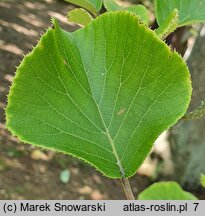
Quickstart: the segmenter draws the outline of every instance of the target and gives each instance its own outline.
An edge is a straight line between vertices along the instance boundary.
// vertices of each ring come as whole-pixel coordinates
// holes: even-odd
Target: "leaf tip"
[[[59,28],[59,24],[57,19],[53,17],[51,17],[52,28],[51,26],[52,29]]]

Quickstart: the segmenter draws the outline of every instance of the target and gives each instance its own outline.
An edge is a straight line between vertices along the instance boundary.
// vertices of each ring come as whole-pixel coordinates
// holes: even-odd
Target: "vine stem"
[[[121,178],[121,182],[126,196],[127,198],[127,200],[135,200],[131,187],[129,182],[128,178]]]

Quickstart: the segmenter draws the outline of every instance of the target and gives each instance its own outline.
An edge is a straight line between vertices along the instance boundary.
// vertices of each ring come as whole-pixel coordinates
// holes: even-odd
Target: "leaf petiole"
[[[129,182],[128,178],[121,178],[121,182],[125,193],[128,200],[135,200],[131,187]]]

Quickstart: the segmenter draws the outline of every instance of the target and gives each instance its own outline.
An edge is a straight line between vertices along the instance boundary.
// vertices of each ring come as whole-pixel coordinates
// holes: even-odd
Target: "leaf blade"
[[[7,126],[20,140],[79,157],[93,165],[108,177],[119,178],[123,176],[129,177],[134,174],[148,153],[154,141],[161,132],[173,124],[185,113],[190,100],[191,88],[189,73],[181,57],[174,53],[150,30],[143,25],[139,24],[137,17],[127,12],[116,12],[103,15],[84,28],[72,33],[68,33],[62,30],[54,20],[54,29],[49,29],[40,41],[36,48],[27,56],[19,67],[8,97],[8,105],[6,110],[7,120]],[[157,51],[150,55],[150,47]],[[24,115],[24,122],[20,117]],[[164,108],[159,111],[159,106]],[[121,28],[117,27],[120,22]]]

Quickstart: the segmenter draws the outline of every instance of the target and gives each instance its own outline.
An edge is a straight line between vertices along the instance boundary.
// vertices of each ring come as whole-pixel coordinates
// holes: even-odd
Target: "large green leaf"
[[[43,36],[34,50],[25,57],[18,69],[8,97],[8,106],[6,110],[7,126],[20,140],[39,146],[79,157],[93,165],[107,176],[119,178],[123,176],[129,177],[134,174],[150,150],[155,139],[166,129],[175,123],[186,111],[191,97],[191,85],[189,72],[181,57],[175,52],[170,51],[169,47],[157,37],[155,33],[138,22],[137,17],[128,12],[110,12],[101,16],[85,27],[73,33],[69,33],[62,30],[55,20],[53,28],[48,30]]]
[[[102,6],[102,0],[64,0],[66,1],[81,7],[84,8],[89,11],[95,15],[98,13],[96,12],[99,12]]]
[[[155,0],[155,6],[157,21],[159,25],[163,25],[163,24],[172,12],[174,9],[178,9],[179,13],[179,26],[182,26],[190,24],[196,22],[205,22],[205,0]]]
[[[175,182],[158,182],[160,183],[155,183],[149,187],[139,194],[138,199],[141,200],[196,200],[199,199],[192,194],[183,190],[179,184]]]

